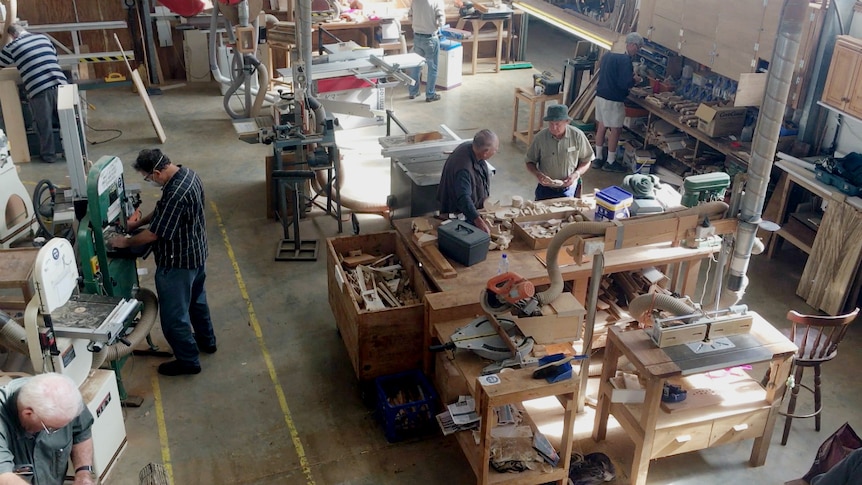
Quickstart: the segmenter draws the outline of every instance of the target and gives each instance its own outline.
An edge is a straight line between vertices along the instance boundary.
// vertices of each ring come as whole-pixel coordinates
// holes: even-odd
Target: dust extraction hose
[[[675,315],[689,315],[694,313],[698,310],[689,305],[687,301],[683,299],[679,299],[669,295],[656,293],[637,295],[629,304],[629,312],[633,318],[642,323],[647,325],[649,318],[649,312],[654,309],[664,310]]]
[[[93,363],[91,367],[95,369],[103,366],[107,362],[112,362],[120,359],[132,353],[135,347],[143,341],[149,334],[155,323],[158,313],[159,304],[157,296],[149,289],[141,288],[136,295],[136,298],[142,302],[143,308],[139,322],[134,328],[132,332],[125,338],[130,342],[130,346],[121,342],[117,342],[104,348],[99,352],[93,354]]]
[[[26,337],[24,329],[17,322],[4,312],[0,311],[0,342],[8,348],[29,357],[29,350],[26,341]]]
[[[547,251],[547,268],[551,284],[548,289],[535,295],[539,302],[544,305],[554,301],[561,293],[564,285],[561,272],[557,260],[559,251],[568,239],[577,235],[602,235],[608,227],[613,225],[613,222],[577,222],[567,225],[557,233],[551,241]],[[685,209],[647,216],[651,220],[661,220],[673,217],[680,217],[688,215],[697,215],[701,218],[706,217],[712,220],[721,218],[727,212],[728,206],[725,202],[716,201]],[[626,220],[622,220],[623,226]]]

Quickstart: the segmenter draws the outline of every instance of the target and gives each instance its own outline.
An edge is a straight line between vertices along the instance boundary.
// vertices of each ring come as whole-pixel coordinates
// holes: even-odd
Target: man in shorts
[[[625,115],[624,101],[627,97],[630,89],[635,83],[640,82],[640,78],[634,73],[632,62],[643,42],[642,36],[633,31],[626,36],[626,53],[607,53],[601,58],[596,94],[596,107],[595,116],[596,120],[595,149],[596,161],[592,163],[593,168],[600,168],[606,171],[617,172],[626,172],[625,166],[616,161],[617,148]],[[607,156],[602,153],[605,140],[607,130]]]

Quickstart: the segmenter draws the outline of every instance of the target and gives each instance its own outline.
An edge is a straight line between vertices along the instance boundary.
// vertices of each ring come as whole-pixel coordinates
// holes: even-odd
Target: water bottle
[[[509,263],[508,258],[506,253],[503,253],[500,260],[497,272],[497,274],[504,274],[509,272]]]

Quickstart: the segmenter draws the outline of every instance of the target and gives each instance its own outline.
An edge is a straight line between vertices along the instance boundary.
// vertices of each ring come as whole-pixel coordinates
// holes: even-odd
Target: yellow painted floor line
[[[284,391],[279,382],[278,376],[263,337],[262,332],[238,264],[219,211],[215,203],[211,201],[210,204],[215,214],[217,225],[222,236],[227,253],[232,265],[240,292],[246,304],[250,323],[253,329],[277,396],[280,407],[284,416],[285,423],[290,433],[293,444],[308,485],[315,485],[304,448],[301,442],[287,403]]]
[[[158,378],[155,374],[151,379],[152,384],[157,423],[161,448],[162,459],[165,469],[169,485],[173,485],[174,481],[172,471],[172,467],[168,442],[167,430],[163,405]]]

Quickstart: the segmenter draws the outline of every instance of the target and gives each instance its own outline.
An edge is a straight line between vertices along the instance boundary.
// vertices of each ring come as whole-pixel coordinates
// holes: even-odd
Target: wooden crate
[[[403,244],[394,230],[380,233],[327,238],[328,299],[339,331],[346,347],[358,379],[363,381],[412,369],[421,369],[423,358],[423,330],[424,308],[422,301],[429,285],[415,260]],[[389,308],[378,311],[367,311],[360,308],[356,300],[358,296],[349,284],[343,284],[345,277],[339,261],[339,256],[360,248],[364,253],[384,256],[394,253],[410,277],[410,283],[419,299],[419,303],[397,308]]]
[[[554,219],[566,220],[570,215],[581,214],[579,210],[574,209],[562,211],[530,216],[526,216],[518,217],[513,219],[513,231],[517,237],[525,241],[531,249],[546,249],[550,244],[552,238],[535,238],[524,229],[531,225]],[[588,216],[586,220],[591,220]]]

